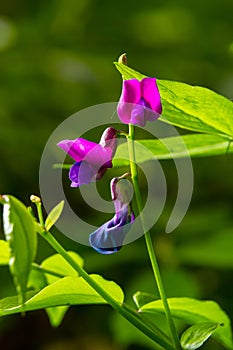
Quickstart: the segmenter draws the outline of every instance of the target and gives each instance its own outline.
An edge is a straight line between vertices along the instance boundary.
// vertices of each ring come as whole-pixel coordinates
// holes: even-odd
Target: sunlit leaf
[[[183,320],[189,324],[194,324],[204,322],[212,322],[224,325],[218,328],[212,336],[217,340],[224,346],[228,349],[233,349],[232,336],[230,321],[228,317],[225,312],[221,309],[217,303],[213,301],[203,301],[190,298],[169,298],[168,301],[172,315],[175,317]],[[156,300],[145,305],[141,308],[141,312],[154,313],[164,313],[164,309],[161,300]]]
[[[47,258],[41,263],[41,267],[46,271],[47,270],[51,272],[52,273],[45,273],[45,276],[47,280],[48,284],[51,284],[58,280],[58,278],[66,276],[70,276],[77,277],[78,275],[77,271],[72,267],[71,267],[65,259],[59,254],[55,254]],[[81,266],[85,265],[83,260],[76,252],[70,251],[67,253]]]
[[[202,346],[204,342],[208,340],[208,339],[213,333],[220,325],[217,323],[208,322],[204,322],[202,323],[198,323],[190,327],[182,334],[181,339],[181,345],[184,350],[193,350],[197,349]]]
[[[40,265],[39,265],[35,263],[32,266],[29,276],[27,286],[28,289],[40,290],[47,286],[48,283],[44,274],[40,269]]]
[[[58,254],[54,254],[46,259],[39,265],[38,265],[36,270],[32,270],[29,278],[30,284],[34,289],[42,289],[48,285],[54,283],[64,276],[72,276],[77,277],[78,275],[76,271],[72,268],[62,256]],[[60,325],[68,309],[68,306],[57,306],[51,307],[46,309],[50,322],[53,327],[56,327]],[[81,266],[83,266],[83,260],[76,252],[71,251],[67,253]]]
[[[218,134],[225,136],[232,140],[233,136],[233,103],[225,97],[218,94],[213,91],[206,88],[193,86],[183,83],[157,79],[157,83],[161,97],[163,111],[160,120],[161,120],[186,129],[205,133]],[[125,80],[135,78],[140,80],[146,76],[121,63],[115,63],[116,67],[120,72]]]
[[[184,83],[160,80],[156,80],[158,85],[162,100],[163,111],[161,119],[179,127],[195,131],[214,134],[220,134],[233,138],[233,103],[226,98],[206,88],[193,86]]]
[[[27,299],[23,307],[17,302],[17,298],[13,297],[6,298],[0,301],[0,316],[21,312],[22,310],[27,311],[47,308],[50,307],[65,305],[101,304],[106,304],[106,302],[82,277],[65,277],[44,288],[31,298]],[[102,277],[98,275],[90,275],[94,280],[119,303],[123,303],[124,296],[123,292],[117,284],[111,281],[106,280]]]
[[[9,243],[10,249],[10,260],[9,264],[11,273],[12,273],[17,290],[21,298],[21,302],[23,302],[31,266],[36,254],[37,248],[37,236],[35,230],[34,221],[27,209],[19,200],[12,196],[4,195],[3,197],[3,226],[6,239]]]
[[[55,224],[61,215],[63,210],[64,205],[64,201],[63,200],[53,208],[46,219],[45,223],[45,227],[47,231],[49,231],[51,227]]]
[[[0,265],[8,265],[10,260],[10,251],[9,242],[8,242],[4,240],[0,240]]]
[[[74,277],[78,275],[76,271],[69,265],[61,255],[57,254],[51,256],[42,262],[41,267],[54,273],[60,274],[66,276],[74,276]],[[53,327],[56,327],[60,325],[69,307],[67,306],[58,306],[56,307],[52,307],[46,309],[50,322]],[[84,260],[76,253],[71,251],[67,253],[81,266],[83,266]],[[47,273],[45,274],[48,284],[51,284],[58,280],[58,277],[52,274]]]

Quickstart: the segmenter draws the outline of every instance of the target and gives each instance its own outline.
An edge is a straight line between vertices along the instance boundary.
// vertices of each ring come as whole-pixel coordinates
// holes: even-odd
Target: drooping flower
[[[97,180],[101,179],[107,169],[112,167],[112,159],[115,153],[117,145],[117,130],[109,126],[104,132],[99,143],[92,142],[82,138],[80,138],[73,140],[64,140],[56,144],[65,151],[75,162],[70,169],[69,173],[69,177],[71,181],[71,187],[78,187],[84,184],[88,184]]]
[[[90,233],[89,239],[90,245],[98,252],[102,254],[111,254],[117,252],[122,248],[123,242],[135,219],[135,217],[130,204],[131,197],[131,193],[128,181],[123,179],[124,175],[121,177],[113,178],[111,182],[111,194],[115,209],[115,214],[113,218],[104,224],[91,234]]]
[[[159,118],[162,112],[162,107],[160,95],[156,82],[156,78],[152,78],[146,77],[140,81],[136,79],[124,80],[123,83],[122,93],[119,101],[117,110],[120,119],[123,123],[128,124],[132,124],[136,125],[145,126],[146,121],[153,121]]]

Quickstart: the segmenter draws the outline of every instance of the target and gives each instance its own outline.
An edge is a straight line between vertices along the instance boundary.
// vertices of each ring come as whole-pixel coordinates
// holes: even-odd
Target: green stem
[[[146,244],[154,275],[162,302],[163,302],[164,310],[167,320],[171,335],[176,349],[180,350],[181,348],[180,342],[171,313],[168,303],[158,264],[153,245],[151,237],[150,232],[146,230],[145,220],[144,219],[142,209],[143,209],[142,204],[142,200],[141,193],[138,180],[138,174],[137,170],[135,150],[134,143],[134,125],[129,124],[128,147],[130,163],[131,176],[135,193],[135,197],[137,204],[138,210],[140,217],[143,230],[145,237]]]
[[[41,272],[45,274],[49,274],[55,277],[62,278],[67,276],[50,270],[43,267],[35,263],[32,263],[32,267],[33,269]]]
[[[68,253],[52,235],[48,231],[43,231],[41,234],[44,239],[54,248],[56,252],[60,254],[78,273],[103,299],[131,323],[144,333],[146,335],[167,350],[174,350],[174,347],[170,343],[168,339],[165,334],[161,331],[156,332],[147,324],[140,317],[135,310],[129,308],[127,305],[119,303],[94,280],[92,278]]]

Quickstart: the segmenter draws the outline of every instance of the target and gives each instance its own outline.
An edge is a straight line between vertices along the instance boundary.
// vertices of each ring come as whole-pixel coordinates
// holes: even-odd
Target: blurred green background
[[[39,194],[38,173],[40,158],[48,137],[63,120],[80,109],[100,103],[117,101],[121,91],[121,78],[112,63],[122,52],[127,52],[129,64],[136,69],[148,75],[164,79],[182,81],[189,84],[205,86],[233,99],[233,0],[175,0],[146,0],[142,2],[120,0],[116,2],[103,0],[53,0],[49,1],[15,0],[10,1],[0,0],[0,129],[1,151],[0,192],[13,194],[28,204],[30,193]],[[232,282],[233,256],[233,193],[232,178],[233,168],[232,155],[193,160],[195,183],[193,198],[190,208],[182,224],[172,235],[162,234],[174,201],[177,187],[174,167],[170,161],[162,162],[169,188],[167,206],[153,232],[154,241],[169,296],[186,296],[216,300],[233,320],[233,286]],[[0,348],[6,350],[20,349],[49,350],[90,350],[138,350],[155,349],[151,343],[106,306],[71,307],[63,323],[58,329],[52,329],[44,312],[28,313],[26,317],[14,316],[0,319]],[[154,292],[154,284],[148,262],[143,239],[124,247],[118,254],[111,256],[102,256],[67,239],[63,235],[53,231],[66,248],[78,251],[85,258],[87,271],[98,273],[121,284],[126,292],[129,300],[131,295],[138,290]],[[0,272],[0,297],[15,293],[7,268],[1,267]],[[38,261],[49,255],[53,251],[41,240]],[[209,341],[202,349],[222,350],[216,343]]]

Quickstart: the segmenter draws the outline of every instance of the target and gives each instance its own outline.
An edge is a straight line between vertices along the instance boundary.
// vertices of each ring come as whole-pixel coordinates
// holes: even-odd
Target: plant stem
[[[42,272],[42,273],[51,275],[55,277],[62,278],[67,276],[50,270],[43,267],[35,263],[32,263],[32,268],[35,270]]]
[[[144,333],[146,335],[167,350],[175,350],[173,346],[169,341],[167,337],[163,332],[158,330],[156,332],[147,324],[140,317],[136,311],[131,309],[126,305],[118,302],[95,281],[68,253],[52,235],[48,231],[43,231],[41,234],[44,239],[54,248],[56,252],[60,254],[78,273],[103,299],[131,323]]]
[[[146,230],[145,222],[142,211],[142,200],[141,193],[138,180],[138,175],[137,168],[135,151],[134,142],[134,125],[129,124],[129,134],[127,139],[128,141],[128,147],[130,162],[131,177],[135,193],[135,198],[137,203],[138,211],[140,217],[143,230],[145,237],[146,244],[156,283],[159,291],[160,297],[163,303],[165,315],[166,315],[167,321],[173,341],[174,345],[177,350],[181,350],[181,347],[178,335],[175,326],[168,303],[158,264],[153,245],[151,237],[150,232]]]

